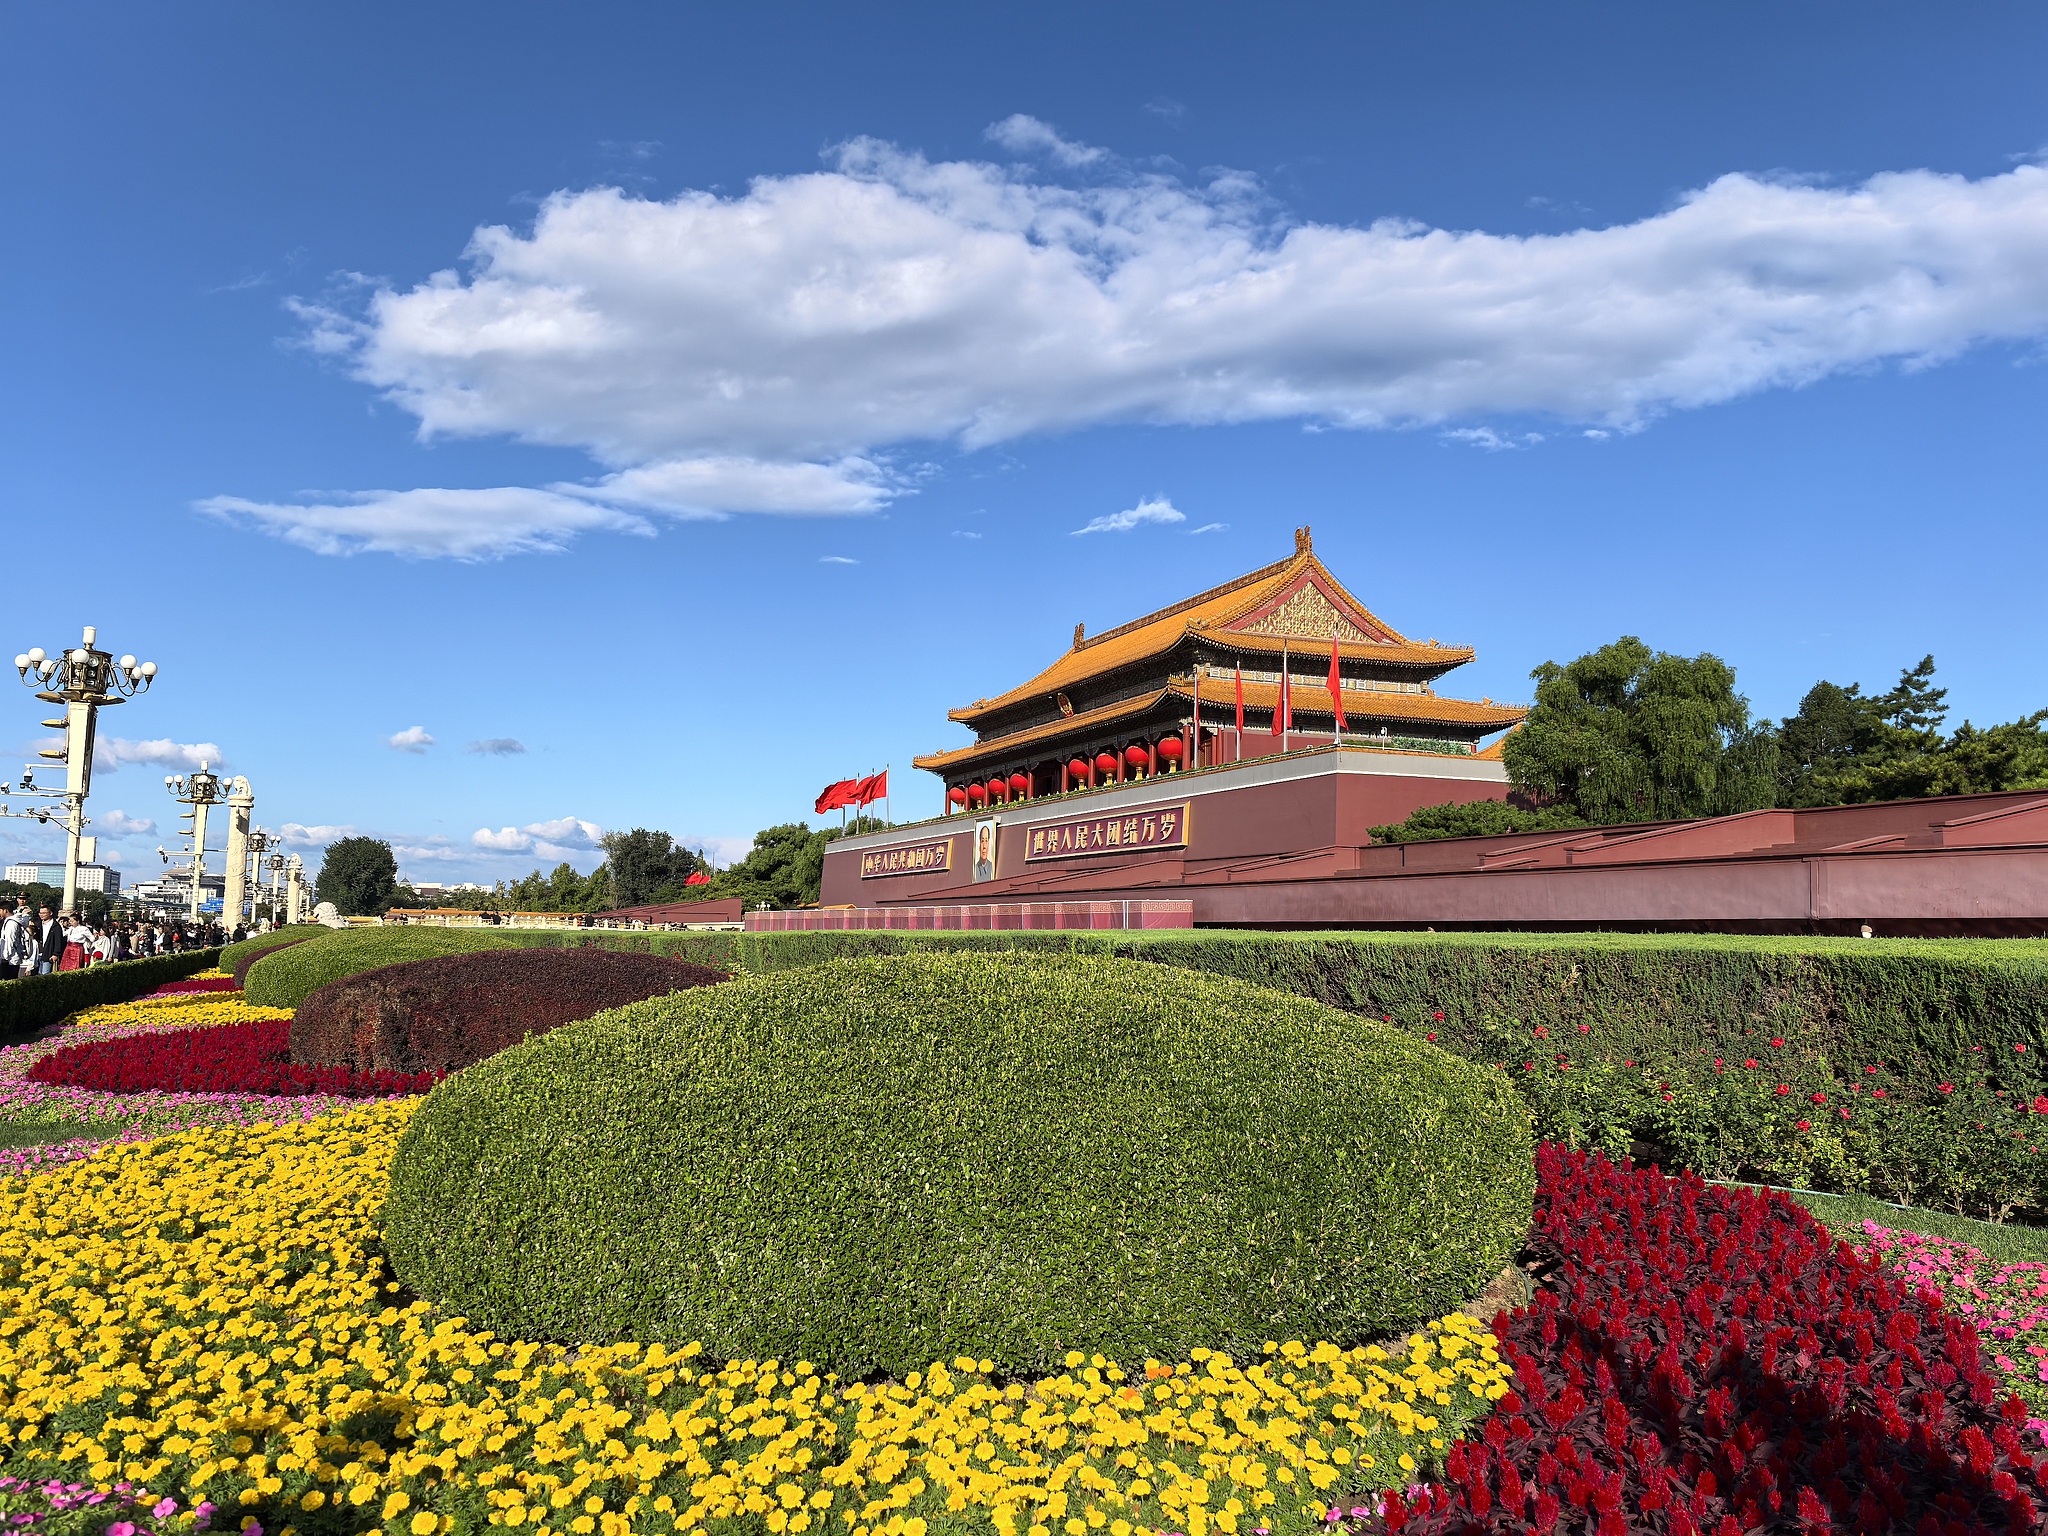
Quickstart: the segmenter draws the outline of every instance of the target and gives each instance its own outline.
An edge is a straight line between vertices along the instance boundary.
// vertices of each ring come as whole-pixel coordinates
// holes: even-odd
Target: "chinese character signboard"
[[[861,854],[861,879],[889,876],[918,875],[950,870],[953,839],[946,838],[930,842],[868,851]]]
[[[1116,815],[1057,822],[1030,828],[1026,840],[1026,862],[1114,853],[1152,851],[1187,847],[1189,804],[1183,804]]]

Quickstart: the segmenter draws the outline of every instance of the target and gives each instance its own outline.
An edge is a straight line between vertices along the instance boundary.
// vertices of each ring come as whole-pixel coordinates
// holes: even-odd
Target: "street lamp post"
[[[229,818],[225,854],[225,876],[222,920],[224,928],[230,929],[240,921],[247,873],[253,804],[253,793],[246,777],[236,776],[227,785],[226,799],[229,810]]]
[[[270,915],[274,925],[283,921],[282,886],[284,872],[287,866],[286,856],[281,852],[273,852],[268,855],[267,862],[271,877]]]
[[[304,886],[303,863],[300,855],[295,853],[288,856],[287,865],[288,886],[287,891],[288,922],[294,926],[301,921],[304,904]]]
[[[265,829],[257,826],[249,832],[246,842],[250,868],[249,877],[249,917],[252,927],[257,918],[257,909],[262,899],[263,873],[265,866],[265,854],[273,845],[273,836]]]
[[[96,852],[96,839],[86,839],[84,807],[89,791],[98,709],[121,704],[148,690],[158,670],[154,662],[138,662],[131,654],[116,658],[96,648],[96,627],[84,626],[82,644],[54,658],[38,647],[16,656],[15,666],[23,684],[35,689],[38,700],[65,706],[64,717],[42,722],[47,727],[65,729],[64,747],[41,751],[38,755],[64,763],[67,777],[62,791],[35,786],[32,771],[24,771],[21,793],[63,801],[62,816],[67,835],[63,905],[66,912],[76,912],[78,870],[82,851],[88,859]],[[37,806],[25,811],[0,810],[0,814],[27,815],[48,824],[58,807]],[[8,793],[8,786],[0,785],[0,794]]]
[[[198,771],[188,776],[178,775],[167,776],[164,781],[174,800],[192,807],[185,815],[193,820],[190,871],[191,886],[190,921],[195,930],[199,925],[205,850],[205,837],[208,808],[225,799],[223,781],[209,771],[209,765],[203,760]]]

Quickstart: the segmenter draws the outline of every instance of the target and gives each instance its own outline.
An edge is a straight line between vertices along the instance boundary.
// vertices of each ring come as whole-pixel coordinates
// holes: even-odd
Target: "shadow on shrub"
[[[1267,1339],[1363,1340],[1457,1307],[1498,1274],[1528,1230],[1534,1187],[1530,1117],[1503,1073],[1470,1065],[1396,1030],[1240,982],[1128,961],[963,954],[841,961],[638,1004],[514,1048],[437,1086],[403,1133],[385,1209],[386,1239],[400,1278],[476,1326],[527,1339],[702,1341],[713,1357],[807,1359],[843,1373],[905,1372],[966,1353],[1018,1373],[1053,1368],[1068,1349],[1177,1360],[1199,1346],[1256,1356]]]
[[[220,968],[229,970],[238,989],[245,985],[248,971],[257,961],[278,950],[316,938],[324,937],[331,931],[318,925],[300,925],[296,927],[277,929],[229,946],[222,950]]]
[[[309,996],[296,1012],[291,1028],[291,1060],[304,1065],[341,1066],[360,1072],[416,1073],[460,1070],[527,1038],[613,1008],[728,979],[726,973],[661,957],[590,949],[512,949],[456,954],[388,966],[331,982]]]

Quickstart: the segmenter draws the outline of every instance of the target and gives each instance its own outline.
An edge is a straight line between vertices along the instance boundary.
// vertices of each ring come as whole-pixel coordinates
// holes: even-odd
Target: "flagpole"
[[[1283,663],[1278,707],[1281,712],[1283,743],[1283,756],[1289,749],[1289,739],[1291,732],[1290,681],[1289,654],[1286,642],[1283,640]]]

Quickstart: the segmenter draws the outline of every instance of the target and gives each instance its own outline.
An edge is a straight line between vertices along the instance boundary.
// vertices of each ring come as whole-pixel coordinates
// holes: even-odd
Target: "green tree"
[[[1747,700],[1735,691],[1734,669],[1711,653],[1689,658],[1652,650],[1635,636],[1625,636],[1564,666],[1548,661],[1530,674],[1538,683],[1536,703],[1526,722],[1504,744],[1505,763],[1514,786],[1545,804],[1593,823],[1623,823],[1726,814],[1768,806],[1774,802],[1776,737],[1768,722],[1751,722]]]
[[[2048,710],[1980,730],[1967,721],[1947,738],[1941,732],[1947,715],[1946,690],[1934,686],[1935,661],[1929,656],[1901,673],[1898,683],[1884,695],[1866,696],[1858,685],[1818,681],[1779,732],[1779,804],[1817,806],[1891,800],[1916,796],[2048,787]]]
[[[679,898],[687,877],[704,866],[695,853],[675,843],[668,832],[636,828],[630,831],[607,833],[602,840],[611,882],[612,904],[617,907],[629,907]]]
[[[778,910],[814,904],[819,900],[825,851],[831,840],[885,828],[879,817],[856,817],[845,827],[813,830],[805,823],[782,824],[759,831],[748,854],[728,868],[713,874],[708,884],[690,887],[681,899],[702,900],[741,898],[750,910],[765,902]]]
[[[340,915],[379,915],[390,907],[397,892],[397,864],[388,841],[366,837],[348,837],[329,845],[315,885],[316,900],[332,902]]]
[[[1422,807],[1398,824],[1374,826],[1368,832],[1377,843],[1399,843],[1538,831],[1565,830],[1586,825],[1583,819],[1570,811],[1552,808],[1535,811],[1524,810],[1499,801],[1485,800]]]

